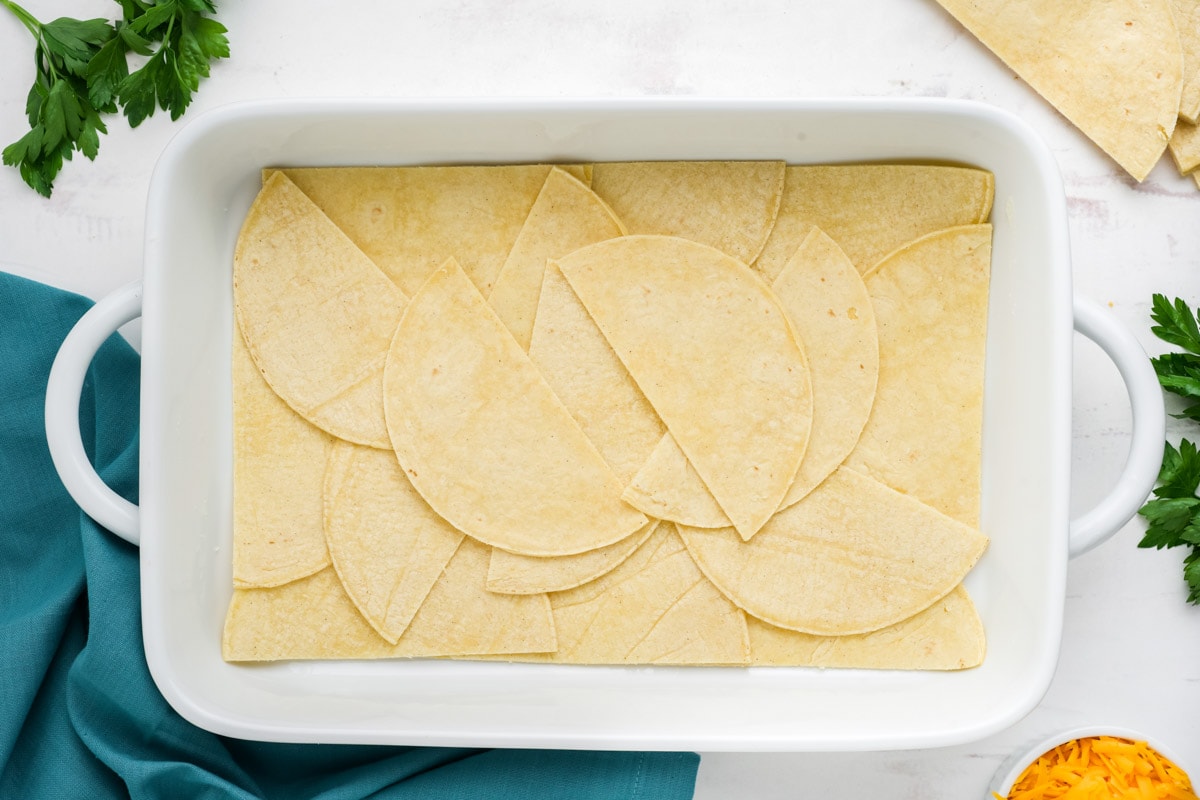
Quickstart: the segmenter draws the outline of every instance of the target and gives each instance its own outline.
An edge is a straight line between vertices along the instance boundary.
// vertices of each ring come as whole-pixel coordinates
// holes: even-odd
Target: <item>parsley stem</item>
[[[11,0],[0,0],[0,4],[9,9],[11,13],[21,21],[34,37],[38,45],[38,52],[45,68],[53,80],[59,80],[59,75],[43,36],[43,24],[25,9]]]
[[[24,24],[27,29],[37,38],[40,44],[41,38],[41,23],[31,14],[19,5],[11,0],[0,0],[0,4],[8,8],[13,15]]]

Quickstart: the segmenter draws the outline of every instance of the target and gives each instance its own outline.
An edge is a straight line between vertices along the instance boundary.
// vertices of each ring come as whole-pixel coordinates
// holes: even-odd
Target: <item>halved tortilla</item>
[[[841,636],[871,632],[911,617],[946,595],[960,582],[982,554],[988,541],[984,535],[869,477],[842,466],[801,502],[774,516],[753,540],[744,543],[732,528],[707,530],[678,526],[683,540],[703,573],[735,604],[751,615],[778,627],[823,636]]]
[[[880,372],[874,408],[859,441],[845,463],[919,499],[969,526],[979,525],[982,410],[991,240],[991,225],[957,227],[927,236],[894,253],[865,278],[876,316],[879,338]]]
[[[1162,154],[1176,124],[1183,83],[1183,54],[1170,0],[946,0],[938,0],[962,24],[1138,181],[1143,180]]]
[[[592,189],[611,206],[631,234],[649,234],[681,237],[713,247],[745,263],[751,263],[761,250],[775,222],[784,186],[784,162],[718,161],[681,161],[677,162],[646,162],[600,163],[594,165]]]
[[[1193,124],[1199,121],[1200,113],[1200,0],[1172,0],[1176,24],[1183,53],[1183,84],[1179,110],[1179,117]]]
[[[660,521],[653,520],[632,535],[612,545],[570,556],[542,558],[519,555],[493,548],[488,571],[487,587],[490,591],[512,594],[524,594],[562,591],[575,588],[611,571],[631,555],[653,532]]]
[[[545,272],[529,354],[549,385],[611,468],[622,486],[628,484],[667,430],[556,265],[550,262]]]
[[[649,519],[620,500],[621,486],[606,463],[462,270],[452,259],[436,271],[411,301],[399,325],[388,355],[384,380],[386,420],[396,454],[412,484],[433,509],[455,527],[482,542],[523,555],[544,556],[571,555],[618,542],[644,526]]]
[[[1181,175],[1188,175],[1200,167],[1200,126],[1180,120],[1170,141],[1169,146],[1171,155]]]
[[[623,492],[623,499],[649,516],[702,528],[719,528],[732,526],[730,520],[674,438],[669,433],[661,438],[657,445]]]
[[[252,360],[239,331],[234,330],[232,354],[233,410],[233,583],[240,588],[277,586],[312,574],[330,564],[321,521],[321,491],[326,453],[334,439],[299,416],[268,387]]]
[[[753,617],[746,617],[751,647],[751,664],[757,666],[798,666],[909,670],[954,670],[971,668],[982,663],[986,648],[984,630],[977,611],[964,587],[960,584],[942,599],[910,618],[870,633],[837,637],[816,636],[775,627]]]
[[[360,444],[384,448],[389,446],[383,413],[382,370],[389,343],[408,299],[286,176],[277,173],[268,180],[251,207],[235,247],[233,282],[236,318],[250,352],[270,387],[304,418],[333,435]]]
[[[347,593],[364,617],[384,639],[394,644],[402,635],[462,542],[463,534],[430,509],[405,476],[393,453],[340,442],[332,448],[326,472],[324,509],[325,533],[332,562]]]
[[[560,257],[586,245],[623,235],[625,231],[608,206],[592,191],[580,181],[561,169],[554,168],[550,172],[492,288],[487,301],[524,350],[529,348],[547,260]]]
[[[222,649],[226,661],[258,661],[308,659],[362,659],[551,652],[556,646],[553,622],[547,595],[505,595],[488,592],[484,587],[488,557],[487,547],[465,538],[398,643],[389,645],[366,621],[349,598],[332,566],[296,582],[275,588],[235,590],[226,618]]]
[[[661,664],[723,665],[748,663],[749,647],[745,616],[700,573],[671,524],[662,524],[636,552],[611,572],[578,588],[550,595],[559,647],[555,653],[519,659],[581,664]]]
[[[872,407],[879,370],[878,337],[870,298],[859,272],[833,240],[814,227],[772,286],[808,353],[812,379],[813,405],[812,428],[803,461],[779,509],[785,508],[801,500],[845,459],[857,442]],[[696,527],[715,528],[731,524],[679,447],[667,437],[626,488],[623,498],[645,513]]]
[[[591,245],[558,261],[559,267],[635,381],[743,538],[750,538],[779,506],[798,469],[812,424],[812,394],[806,357],[786,314],[769,288],[745,265],[712,248],[675,237],[631,236]]]
[[[485,295],[489,291],[552,168],[552,164],[484,166],[299,168],[282,170],[410,297],[447,258],[455,258]],[[587,183],[587,168],[575,165],[561,168]]]
[[[772,282],[776,278],[815,225],[838,244],[862,274],[866,272],[891,251],[920,236],[949,227],[985,222],[990,214],[994,193],[994,176],[988,171],[973,168],[910,164],[796,165],[787,167],[783,198],[776,224],[762,252],[752,266]]]

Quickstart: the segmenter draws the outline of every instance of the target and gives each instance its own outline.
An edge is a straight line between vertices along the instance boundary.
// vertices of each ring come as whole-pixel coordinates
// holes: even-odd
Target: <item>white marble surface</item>
[[[706,96],[807,97],[886,95],[963,97],[1001,106],[1024,117],[1051,146],[1066,180],[1077,293],[1105,304],[1154,352],[1161,349],[1148,332],[1149,295],[1157,290],[1200,302],[1200,191],[1164,161],[1138,186],[930,0],[738,0],[613,0],[607,3],[527,0],[318,3],[311,0],[223,2],[220,17],[229,26],[233,58],[216,66],[193,106],[193,112],[244,99],[305,96],[472,97]],[[1012,749],[1060,728],[1108,722],[1151,732],[1200,765],[1200,608],[1185,605],[1180,553],[1137,550],[1142,525],[1134,520],[1109,543],[1070,563],[1061,659],[1054,681],[1040,706],[1012,728],[981,742],[928,751],[852,754],[703,754],[696,797],[823,798],[982,798],[990,775]],[[134,132],[114,120],[95,163],[68,163],[50,201],[35,196],[8,167],[0,170],[0,262],[33,269],[57,283],[97,296],[139,276],[147,186],[156,158],[178,126],[160,114]],[[1120,470],[1128,440],[1129,410],[1115,371],[1090,344],[1079,344],[1075,371],[1073,507],[1079,512],[1104,494]],[[11,142],[24,132],[23,100],[32,76],[30,42],[17,22],[0,13],[0,142]],[[40,17],[109,15],[116,6],[105,0],[28,0],[26,7]],[[1185,428],[1171,421],[1173,436]]]

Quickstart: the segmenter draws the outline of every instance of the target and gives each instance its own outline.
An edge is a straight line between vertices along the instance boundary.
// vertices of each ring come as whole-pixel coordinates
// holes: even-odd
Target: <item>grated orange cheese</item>
[[[995,800],[1159,800],[1199,800],[1186,773],[1143,741],[1135,741],[1109,736],[1097,736],[1072,740],[1049,750],[1028,766],[1020,775],[1006,798],[994,793]]]

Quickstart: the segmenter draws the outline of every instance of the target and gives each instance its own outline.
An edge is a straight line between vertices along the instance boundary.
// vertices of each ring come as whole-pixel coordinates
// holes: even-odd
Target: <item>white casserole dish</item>
[[[1058,657],[1068,552],[1085,551],[1128,521],[1151,488],[1161,455],[1164,408],[1153,372],[1133,338],[1094,306],[1073,302],[1064,193],[1052,155],[1020,120],[990,107],[959,101],[915,100],[490,102],[294,101],[235,105],[197,118],[171,142],[154,173],[148,203],[144,284],[124,288],[100,303],[64,343],[48,392],[48,437],[63,480],[86,511],[115,532],[141,542],[143,625],[147,661],[161,693],[186,719],[217,733],[264,740],[471,746],[736,750],[862,750],[943,746],[982,738],[1017,721],[1037,704],[1049,685]],[[771,668],[628,668],[429,661],[305,662],[250,666],[222,662],[219,637],[231,589],[231,413],[232,251],[264,166],[764,158],[798,163],[930,159],[978,166],[995,172],[994,247],[986,367],[982,526],[993,542],[966,582],[984,621],[990,648],[982,667],[957,673]],[[83,371],[101,339],[140,311],[143,317],[141,508],[126,505],[100,484],[78,445],[77,406]],[[1135,438],[1119,487],[1085,519],[1069,521],[1072,323],[1110,352],[1130,388]]]

